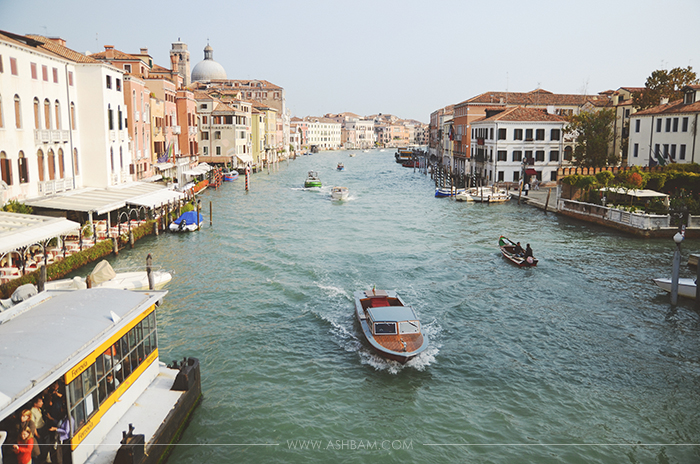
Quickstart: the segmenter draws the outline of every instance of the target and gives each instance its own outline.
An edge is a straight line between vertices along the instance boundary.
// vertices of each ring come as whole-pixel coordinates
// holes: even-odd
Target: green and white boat
[[[321,181],[318,176],[317,172],[313,171],[309,171],[308,176],[304,183],[304,188],[322,187],[322,185]]]

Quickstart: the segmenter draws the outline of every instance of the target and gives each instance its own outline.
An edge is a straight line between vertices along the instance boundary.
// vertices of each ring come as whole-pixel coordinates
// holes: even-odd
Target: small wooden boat
[[[349,195],[349,191],[347,187],[346,187],[337,186],[332,188],[331,193],[331,198],[334,200],[347,200],[347,199]]]
[[[188,232],[198,230],[201,226],[204,221],[203,216],[195,211],[187,211],[189,212],[182,213],[180,217],[174,221],[169,225],[169,230],[173,232]]]
[[[696,295],[696,282],[694,278],[679,278],[678,287],[678,295],[689,298],[695,299]],[[660,288],[670,293],[672,290],[672,279],[668,278],[657,278],[652,281]]]
[[[239,176],[239,173],[236,171],[231,171],[223,174],[223,177],[224,181],[232,181],[236,180]]]
[[[493,203],[502,203],[511,199],[510,193],[504,189],[498,189],[490,187],[473,187],[462,192],[456,195],[455,199],[459,201]]]
[[[321,187],[322,183],[318,176],[317,172],[313,171],[309,171],[306,179],[304,183],[304,187],[307,188]]]
[[[345,169],[345,168],[343,163],[339,163],[338,162],[336,170],[337,169],[339,171],[344,171]]]
[[[520,267],[532,267],[537,266],[538,260],[532,256],[526,257],[515,253],[516,244],[507,238],[502,235],[499,239],[499,246],[503,256],[514,264]]]
[[[419,162],[418,160],[407,160],[409,161],[404,161],[401,163],[403,167],[412,168],[416,168],[420,167]]]
[[[401,363],[405,363],[425,350],[428,345],[428,338],[422,334],[421,327],[414,310],[405,304],[395,291],[379,290],[374,289],[366,291],[354,291],[356,315],[365,337],[374,350],[384,357]]]
[[[354,157],[357,155],[355,153],[351,153],[350,152],[349,157]]]

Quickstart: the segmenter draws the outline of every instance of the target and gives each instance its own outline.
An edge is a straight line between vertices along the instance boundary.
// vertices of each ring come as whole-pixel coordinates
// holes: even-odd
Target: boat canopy
[[[626,189],[619,187],[605,187],[598,190],[601,192],[606,193],[606,192],[629,196],[640,199],[645,198],[665,198],[669,196],[663,193],[648,189]]]
[[[411,306],[383,306],[381,307],[372,307],[367,309],[371,319],[374,321],[398,322],[412,320],[417,320],[416,314]]]
[[[183,219],[186,221],[186,224],[199,224],[203,222],[203,217],[201,213],[199,215],[199,221],[197,221],[197,212],[193,210],[194,211],[189,211],[182,214],[173,222],[179,225]]]

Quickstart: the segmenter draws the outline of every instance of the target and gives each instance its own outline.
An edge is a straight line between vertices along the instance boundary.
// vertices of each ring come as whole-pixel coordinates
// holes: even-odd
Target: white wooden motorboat
[[[679,278],[678,287],[678,295],[689,298],[695,299],[696,295],[696,282],[694,278]],[[660,288],[670,293],[672,289],[672,278],[657,278],[652,281]]]
[[[475,187],[459,193],[454,198],[459,201],[468,201],[490,203],[500,203],[505,202],[511,199],[511,195],[507,190],[489,187]]]

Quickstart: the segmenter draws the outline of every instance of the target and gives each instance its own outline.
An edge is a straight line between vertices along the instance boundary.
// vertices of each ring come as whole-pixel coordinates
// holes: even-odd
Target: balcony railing
[[[38,182],[38,190],[40,195],[46,195],[46,196],[67,191],[72,190],[73,186],[73,178],[66,178],[64,179],[59,179],[46,181],[42,182]]]
[[[38,129],[34,131],[35,139],[35,144],[48,143],[50,142],[51,138],[51,134],[49,130],[38,130]]]
[[[181,132],[181,127],[179,126],[173,126],[171,127],[172,131],[172,134],[175,135],[179,135]]]

